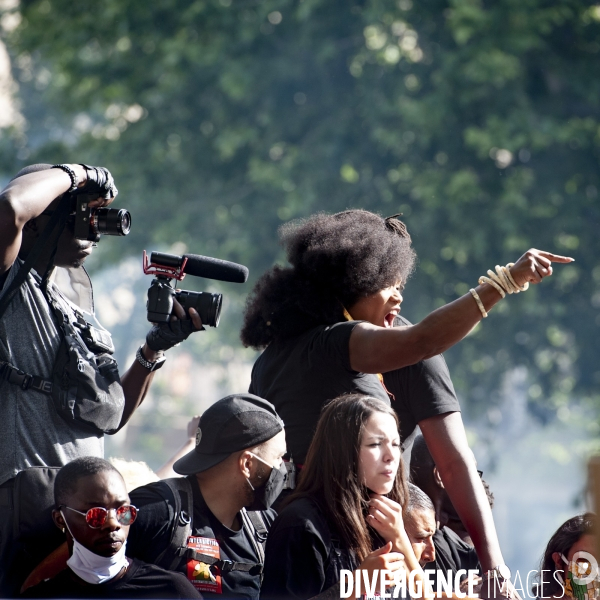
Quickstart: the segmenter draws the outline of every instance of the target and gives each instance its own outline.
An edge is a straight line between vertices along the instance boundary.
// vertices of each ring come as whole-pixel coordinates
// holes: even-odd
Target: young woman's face
[[[572,561],[577,552],[585,552],[595,557],[596,552],[595,547],[595,540],[593,534],[583,534],[576,543],[572,545],[568,552],[566,553],[565,557],[569,562]],[[565,572],[567,565],[562,559],[560,552],[554,552],[552,556],[557,570],[563,574],[563,578],[566,577]],[[579,557],[579,560],[585,560],[585,555]]]
[[[358,475],[359,481],[372,491],[379,494],[387,494],[392,490],[400,462],[400,440],[395,419],[391,415],[380,412],[375,412],[370,416],[365,425],[361,441],[359,455]]]
[[[400,305],[403,299],[401,293],[402,285],[398,284],[384,289],[361,299],[347,309],[354,320],[364,320],[381,327],[392,327],[394,318],[400,311]]]

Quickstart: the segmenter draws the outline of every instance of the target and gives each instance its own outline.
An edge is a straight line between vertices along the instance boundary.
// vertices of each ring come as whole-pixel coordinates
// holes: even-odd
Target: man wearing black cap
[[[140,509],[138,519],[131,529],[127,555],[170,569],[183,572],[204,597],[237,598],[259,598],[263,558],[263,543],[276,513],[269,508],[284,487],[286,472],[282,459],[286,451],[284,427],[272,404],[256,396],[244,393],[226,397],[212,405],[201,417],[198,428],[195,449],[177,461],[173,470],[188,477],[166,480],[137,488],[130,495],[132,503]]]

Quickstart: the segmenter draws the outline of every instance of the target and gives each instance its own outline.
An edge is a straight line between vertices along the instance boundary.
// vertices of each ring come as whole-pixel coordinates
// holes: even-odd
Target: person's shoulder
[[[446,526],[445,526],[438,530],[441,534],[448,544],[466,551],[470,551],[474,549],[471,546],[462,540],[453,530]]]
[[[248,513],[252,512],[256,512],[261,517],[265,524],[267,528],[271,527],[278,514],[274,509],[268,509],[261,511],[247,511]]]
[[[129,493],[132,504],[134,504],[139,508],[151,504],[157,503],[172,502],[174,499],[173,491],[165,479],[159,481],[155,481],[136,488]],[[175,479],[186,479],[184,478],[172,478]]]
[[[29,588],[22,593],[20,597],[27,598],[51,598],[66,597],[67,590],[72,587],[72,582],[69,581],[69,569],[65,569],[50,579],[45,580]]]
[[[130,566],[131,576],[128,580],[128,584],[137,586],[147,586],[153,590],[153,597],[176,598],[200,598],[201,596],[190,582],[186,578],[183,574],[164,569],[156,565],[133,558]]]
[[[275,520],[274,525],[279,530],[295,528],[300,529],[322,529],[327,526],[326,519],[318,503],[314,499],[307,497],[302,497],[294,500],[281,511]]]

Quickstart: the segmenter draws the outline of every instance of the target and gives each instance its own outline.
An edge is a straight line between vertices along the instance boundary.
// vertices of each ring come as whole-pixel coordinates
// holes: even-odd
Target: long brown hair
[[[372,543],[366,519],[369,497],[367,488],[358,478],[359,456],[362,438],[366,422],[373,413],[379,412],[391,415],[398,425],[398,418],[392,408],[379,399],[360,394],[348,394],[331,401],[324,409],[318,422],[316,432],[308,451],[298,486],[289,501],[299,498],[308,497],[316,501],[330,523],[347,547],[355,551],[361,562],[372,549]],[[408,492],[401,460],[391,492],[387,496],[404,507]]]
[[[548,598],[554,595],[562,593],[562,587],[554,577],[556,566],[552,555],[556,552],[566,556],[573,545],[584,535],[593,533],[596,521],[596,516],[592,513],[587,512],[576,516],[569,519],[559,527],[550,539],[546,548],[541,562],[540,569],[537,575],[538,583],[535,583],[532,590],[539,598],[543,597]]]

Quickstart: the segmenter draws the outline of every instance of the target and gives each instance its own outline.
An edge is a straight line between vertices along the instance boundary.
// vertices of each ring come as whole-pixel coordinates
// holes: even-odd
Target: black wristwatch
[[[163,355],[159,357],[156,361],[152,362],[147,360],[144,356],[142,350],[143,346],[140,346],[136,353],[136,359],[143,367],[147,369],[151,372],[155,371],[161,368],[166,360],[166,357]]]

